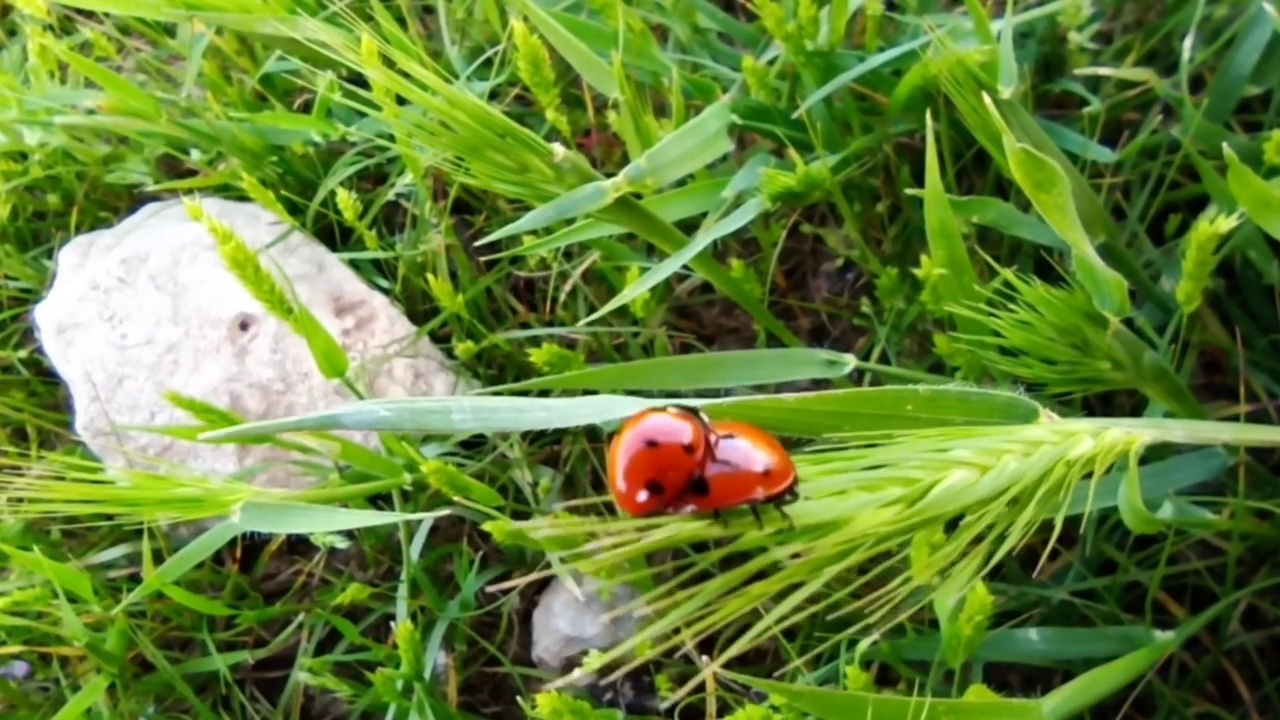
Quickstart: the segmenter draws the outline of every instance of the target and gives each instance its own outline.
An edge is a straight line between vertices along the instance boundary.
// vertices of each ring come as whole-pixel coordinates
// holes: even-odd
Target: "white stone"
[[[583,653],[591,649],[606,650],[639,632],[641,623],[634,613],[627,611],[608,617],[610,613],[634,601],[639,596],[635,588],[622,584],[609,585],[605,581],[574,572],[571,576],[576,588],[561,577],[555,578],[541,595],[532,615],[532,657],[538,668],[551,673],[569,672]],[[583,674],[581,682],[591,682],[591,674]]]
[[[42,348],[70,391],[75,431],[106,466],[146,469],[179,466],[216,478],[264,464],[249,480],[260,486],[299,489],[314,479],[284,462],[299,456],[265,445],[205,444],[121,428],[130,425],[191,424],[196,421],[162,397],[170,390],[227,408],[253,421],[336,408],[355,399],[338,381],[325,380],[316,367],[305,341],[261,306],[226,269],[207,230],[190,218],[179,200],[150,203],[114,227],[83,234],[69,241],[58,253],[53,287],[34,310],[34,322]],[[370,397],[440,396],[465,388],[444,357],[386,297],[372,288],[321,243],[289,226],[273,213],[253,203],[204,198],[205,213],[225,222],[252,247],[263,250],[264,265],[279,277],[282,271],[300,300],[349,353],[355,384]],[[375,448],[373,432],[343,432],[344,436]]]

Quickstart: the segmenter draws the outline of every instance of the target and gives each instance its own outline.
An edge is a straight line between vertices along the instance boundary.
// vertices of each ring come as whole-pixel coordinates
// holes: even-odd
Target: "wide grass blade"
[[[615,78],[608,64],[601,59],[584,43],[533,2],[523,0],[517,4],[520,9],[538,29],[546,39],[584,81],[599,92],[610,98],[618,97],[620,90]]]
[[[1129,625],[1101,627],[1058,627],[1046,626],[998,629],[989,631],[971,659],[975,662],[993,662],[1056,667],[1065,662],[1114,658],[1147,646],[1163,638],[1163,633],[1144,626]],[[868,660],[887,659],[928,662],[938,658],[942,645],[942,635],[938,632],[899,640],[890,640],[874,646],[867,650],[863,657]]]
[[[722,194],[728,186],[730,178],[722,177],[691,183],[658,195],[651,196],[640,201],[642,206],[668,222],[675,222],[711,212],[722,203]],[[486,260],[510,256],[539,254],[582,242],[626,233],[626,228],[594,219],[584,219],[564,229],[530,243],[489,255]],[[477,242],[479,246],[491,240],[485,239]]]
[[[1226,180],[1231,193],[1248,218],[1273,239],[1280,240],[1280,188],[1273,186],[1242,162],[1233,150],[1224,143],[1223,152],[1227,167]]]
[[[1090,670],[1047,694],[1042,700],[1045,720],[1066,720],[1073,718],[1148,672],[1159,662],[1204,628],[1221,614],[1235,608],[1240,601],[1264,588],[1280,584],[1280,578],[1270,578],[1265,581],[1244,589],[1222,599],[1203,612],[1187,620],[1176,631],[1162,633],[1162,637],[1152,644]]]
[[[159,566],[126,596],[112,611],[117,614],[133,603],[154,592],[164,585],[172,583],[209,558],[229,542],[243,532],[242,528],[230,520],[225,520],[210,527],[190,542],[186,544]]]
[[[1230,457],[1221,449],[1216,447],[1196,449],[1138,467],[1140,489],[1139,498],[1143,501],[1168,500],[1182,490],[1211,480],[1227,470],[1231,465]],[[1093,512],[1117,506],[1120,502],[1122,488],[1127,476],[1127,470],[1115,470],[1095,481],[1082,481],[1072,494],[1061,514],[1065,517]],[[1047,519],[1059,515],[1056,508],[1043,515]]]
[[[20,568],[26,572],[44,578],[63,591],[93,605],[97,604],[91,575],[85,571],[68,564],[56,561],[46,557],[37,550],[24,550],[0,543],[0,552],[6,555],[12,567]]]
[[[1089,292],[1099,310],[1110,317],[1125,317],[1132,311],[1126,279],[1103,261],[1094,246],[1077,211],[1068,176],[1054,160],[1028,145],[1019,142],[1000,117],[998,111],[988,96],[984,96],[987,106],[1002,134],[1005,155],[1012,177],[1040,215],[1071,248],[1072,265],[1080,284]]]
[[[822,720],[847,720],[866,718],[881,720],[1045,720],[1039,700],[1022,699],[947,699],[845,691],[780,682],[724,671],[725,676],[752,688],[782,699],[786,704]]]
[[[706,250],[716,241],[748,224],[767,209],[767,203],[761,198],[756,197],[749,200],[728,216],[697,234],[686,246],[655,265],[613,297],[603,306],[578,322],[578,326],[588,325],[630,302],[672,276],[695,257]]]
[[[539,229],[560,221],[599,212],[626,193],[651,191],[667,186],[692,173],[702,169],[731,150],[733,146],[727,131],[732,118],[728,99],[713,104],[696,117],[669,134],[612,178],[585,184],[539,207],[515,221],[487,235],[480,242],[490,242]]]
[[[924,204],[924,220],[927,240],[934,264],[942,271],[936,282],[941,291],[943,305],[963,306],[980,300],[977,276],[968,253],[951,205],[948,200],[941,176],[931,113],[926,113],[926,146]],[[974,319],[957,314],[954,319],[962,333],[983,335],[987,330]]]
[[[437,433],[481,433],[526,432],[608,424],[654,406],[676,403],[699,406],[713,416],[750,420],[781,431],[817,437],[828,433],[879,431],[927,427],[1030,423],[1040,418],[1042,410],[1033,400],[1012,393],[959,387],[922,386],[842,389],[809,393],[744,396],[729,398],[645,398],[607,394],[560,398],[465,396],[363,401],[338,409],[280,419],[254,422],[204,433],[200,438],[222,440],[285,432],[328,430],[362,430]]]
[[[449,515],[447,510],[418,513],[404,513],[332,506],[300,502],[247,501],[232,518],[241,531],[287,535],[294,534],[299,535],[343,532],[393,523],[417,521]]]
[[[844,377],[856,369],[858,362],[856,356],[818,348],[766,348],[653,358],[605,365],[478,390],[476,394],[490,394],[520,390],[701,390]]]

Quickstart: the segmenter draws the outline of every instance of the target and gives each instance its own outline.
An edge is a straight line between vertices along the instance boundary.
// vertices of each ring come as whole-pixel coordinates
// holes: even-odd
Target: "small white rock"
[[[41,346],[70,391],[76,432],[106,466],[148,469],[178,465],[215,478],[265,464],[250,480],[261,486],[296,488],[309,484],[312,478],[285,463],[295,455],[277,448],[261,445],[204,444],[120,428],[129,425],[191,424],[194,420],[168,403],[162,394],[170,389],[229,409],[253,421],[335,408],[355,400],[337,381],[326,380],[317,370],[305,341],[261,307],[226,269],[207,230],[190,218],[179,200],[151,203],[113,227],[83,234],[71,240],[58,252],[55,279],[47,295],[34,309],[34,321]],[[371,397],[440,396],[460,391],[460,381],[441,352],[387,299],[314,238],[293,230],[273,213],[253,203],[204,198],[205,213],[223,221],[261,253],[267,270],[286,276],[298,297],[348,352],[356,384]],[[375,432],[342,433],[372,448],[376,443]]]
[[[640,620],[629,611],[607,619],[609,613],[635,600],[639,595],[634,588],[621,584],[607,585],[602,579],[571,573],[573,581],[581,591],[580,596],[573,586],[557,576],[542,594],[532,616],[532,657],[538,668],[551,673],[567,672],[578,660],[581,654],[592,649],[605,650],[634,635],[640,628]],[[590,681],[588,674],[584,674],[583,681]]]

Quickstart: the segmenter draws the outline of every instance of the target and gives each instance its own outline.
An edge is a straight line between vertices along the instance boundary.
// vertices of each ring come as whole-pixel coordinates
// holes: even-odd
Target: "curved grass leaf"
[[[1111,149],[1060,123],[1036,117],[1036,122],[1048,137],[1063,151],[1089,161],[1101,164],[1114,164],[1120,157]]]
[[[696,402],[712,417],[747,421],[776,433],[804,437],[821,437],[846,433],[888,432],[950,427],[1029,424],[1040,420],[1042,409],[1036,402],[1019,395],[983,389],[937,386],[891,386],[887,387],[844,389],[803,393],[755,396],[721,400]]]
[[[647,408],[674,402],[704,408],[710,416],[748,420],[778,432],[817,437],[825,434],[1036,422],[1042,411],[1036,402],[1017,394],[973,388],[934,386],[896,386],[726,398],[646,398],[606,394],[558,398],[475,395],[364,401],[333,410],[218,429],[202,434],[201,439],[230,439],[282,432],[341,430],[401,431],[429,433],[490,433],[550,430],[612,423]]]
[[[600,180],[581,185],[530,211],[519,218],[482,238],[479,243],[492,242],[512,236],[535,231],[561,221],[570,219],[598,211],[616,200],[620,193],[619,186],[608,181]]]
[[[1183,489],[1211,480],[1231,466],[1230,458],[1220,447],[1198,449],[1139,467],[1139,496],[1144,502],[1170,498]],[[1119,470],[1111,472],[1094,482],[1086,481],[1079,484],[1072,494],[1061,516],[1065,517],[1117,506],[1128,471]],[[1055,517],[1059,514],[1055,511],[1043,517]]]
[[[721,177],[688,184],[667,192],[641,200],[640,204],[668,222],[675,222],[710,212],[722,202],[721,195],[727,188],[731,178]],[[537,254],[582,242],[625,233],[626,229],[620,226],[595,219],[585,219],[569,227],[530,243],[489,255],[484,259],[495,259],[507,256]],[[491,241],[487,239],[476,243],[481,245]]]
[[[1234,43],[1221,62],[1208,89],[1201,119],[1215,125],[1221,125],[1228,120],[1243,96],[1276,29],[1265,17],[1268,10],[1265,3],[1256,4],[1247,21],[1241,24]]]
[[[1066,720],[1073,718],[1143,675],[1174,650],[1204,629],[1208,624],[1221,615],[1236,608],[1243,598],[1253,595],[1263,589],[1280,584],[1280,578],[1270,577],[1265,580],[1240,590],[1222,599],[1201,613],[1187,620],[1174,631],[1162,632],[1160,640],[1095,668],[1056,688],[1041,699],[1045,720]]]
[[[1033,627],[990,630],[971,659],[980,662],[996,662],[1048,666],[1055,666],[1063,662],[1114,658],[1151,644],[1162,638],[1159,631],[1144,626],[1112,626],[1108,627]],[[942,637],[938,632],[906,639],[886,642],[868,649],[865,659],[894,658],[907,661],[933,661],[941,653]]]
[[[1231,148],[1224,143],[1223,152],[1227,167],[1226,180],[1229,188],[1236,201],[1251,221],[1272,238],[1280,241],[1280,189],[1270,184],[1242,162]]]
[[[578,38],[568,31],[535,3],[526,0],[519,3],[520,8],[546,39],[584,81],[603,94],[611,98],[617,97],[620,91],[615,78],[608,65]]]
[[[655,358],[605,365],[498,386],[483,388],[476,394],[491,394],[521,390],[692,390],[727,388],[815,379],[826,379],[846,376],[856,368],[858,360],[853,355],[817,348],[768,348],[718,352]]]
[[[872,55],[854,67],[836,76],[805,98],[791,116],[793,119],[801,117],[809,108],[825,99],[837,91],[848,86],[857,79],[898,59],[917,51],[934,40],[931,36],[925,35],[908,42]]]
[[[437,511],[418,513],[403,513],[297,502],[248,501],[236,512],[233,522],[242,531],[287,535],[294,534],[300,535],[339,532],[400,522],[420,520],[448,515],[448,511]]]
[[[767,209],[767,203],[761,198],[757,197],[749,200],[728,216],[696,235],[687,245],[644,272],[636,281],[628,285],[601,308],[579,321],[578,326],[589,324],[625,305],[667,279],[717,240],[739,229],[754,219]]]
[[[874,718],[878,720],[1044,720],[1040,701],[1024,699],[944,699],[845,691],[792,684],[759,678],[726,671],[724,675],[751,688],[782,698],[786,704],[823,720],[851,720],[855,718]]]
[[[996,230],[1012,237],[1016,237],[1057,250],[1068,250],[1068,247],[1049,226],[1039,219],[1023,212],[1007,201],[998,198],[981,196],[947,196],[954,212],[969,222]]]
[[[7,556],[9,567],[19,568],[32,575],[42,577],[64,592],[77,597],[91,605],[97,605],[97,600],[93,587],[92,576],[83,570],[66,563],[59,562],[46,557],[37,550],[24,550],[0,543],[0,552]]]
[[[230,541],[242,533],[242,528],[233,522],[225,520],[212,526],[178,550],[150,574],[137,586],[114,608],[113,612],[118,614],[130,604],[154,592],[164,585],[170,584],[210,557]]]
[[[944,304],[962,306],[980,301],[977,277],[952,208],[944,189],[938,159],[931,112],[926,112],[926,157],[924,199],[924,219],[927,243],[935,266],[943,271],[936,280]],[[969,316],[957,315],[953,319],[963,334],[988,334],[986,328]]]
[[[95,705],[99,705],[111,684],[111,680],[103,675],[94,675],[92,679],[85,683],[63,706],[50,720],[81,720]]]
[[[1005,127],[1003,137],[1005,154],[1014,180],[1041,216],[1071,248],[1072,266],[1081,285],[1087,289],[1099,310],[1110,317],[1125,317],[1132,311],[1128,293],[1129,289],[1124,277],[1105,263],[1096,250],[1076,210],[1069,179],[1060,166],[1050,158],[1031,147],[1018,142]],[[987,97],[988,107],[994,116],[997,112]]]
[[[652,147],[621,170],[616,178],[629,190],[642,192],[667,186],[706,167],[734,149],[734,143],[728,132],[733,117],[730,95],[709,105],[698,115],[663,137]]]

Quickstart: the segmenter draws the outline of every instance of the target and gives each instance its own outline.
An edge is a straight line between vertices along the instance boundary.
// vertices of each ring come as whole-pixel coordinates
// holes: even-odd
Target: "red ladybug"
[[[721,510],[747,505],[759,524],[764,525],[757,506],[771,504],[785,517],[789,518],[780,506],[798,500],[797,488],[798,478],[795,466],[788,452],[774,436],[748,423],[735,421],[722,421],[711,424],[711,448],[702,473],[689,483],[682,494],[670,506],[670,512],[710,512],[719,520]]]
[[[627,419],[610,442],[607,460],[607,475],[609,488],[618,507],[632,516],[643,517],[666,511],[694,479],[700,477],[710,452],[711,434],[708,417],[695,408],[675,405],[643,411]]]

